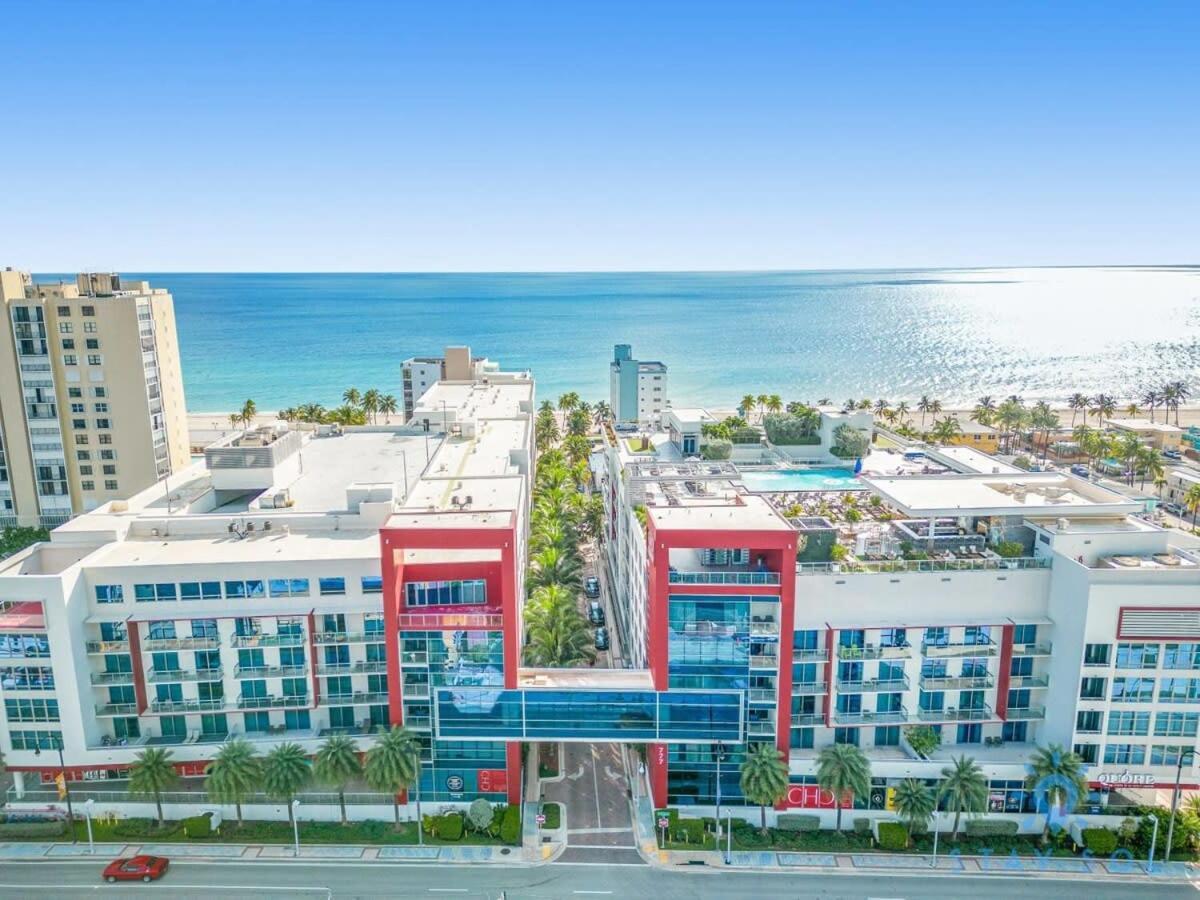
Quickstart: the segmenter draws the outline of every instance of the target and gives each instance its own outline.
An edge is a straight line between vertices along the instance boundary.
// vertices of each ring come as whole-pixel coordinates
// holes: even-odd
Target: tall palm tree
[[[235,807],[238,826],[243,825],[242,803],[258,789],[261,783],[261,761],[252,745],[243,738],[235,738],[223,744],[214,758],[206,768],[205,790],[209,797],[219,803],[232,803]]]
[[[358,406],[361,402],[362,396],[356,387],[349,387],[343,393],[342,398],[344,403],[351,406]]]
[[[379,401],[379,412],[385,414],[385,424],[390,423],[390,415],[398,413],[398,402],[395,396],[390,394],[382,395]]]
[[[248,430],[257,412],[256,402],[251,399],[247,399],[243,404],[239,414],[239,416],[246,429]]]
[[[612,411],[610,405],[604,401],[598,401],[593,408],[593,418],[595,425],[599,428],[612,420]]]
[[[553,417],[549,418],[539,418],[535,425],[535,439],[538,446],[543,447],[549,447],[558,442],[560,435],[557,423]]]
[[[924,431],[924,423],[926,414],[932,411],[932,399],[927,395],[922,395],[917,404],[917,408],[921,415],[920,429]]]
[[[548,414],[553,415],[555,408],[554,404],[548,400],[544,400],[539,404],[538,411],[539,415],[546,415]]]
[[[1179,427],[1179,406],[1188,399],[1190,395],[1190,387],[1184,382],[1178,379],[1168,385],[1173,395],[1173,405],[1175,413],[1175,425]]]
[[[398,794],[402,791],[406,791],[416,783],[420,773],[420,746],[416,735],[408,729],[395,725],[391,730],[380,736],[374,746],[367,752],[363,771],[365,782],[374,789],[392,794],[396,829],[400,828],[400,818]],[[420,826],[420,811],[418,805],[417,814],[418,829]]]
[[[300,790],[309,784],[312,779],[312,767],[304,750],[297,743],[287,742],[276,746],[264,757],[262,764],[262,787],[268,797],[284,802],[288,808],[289,822],[294,822],[294,812],[292,806],[292,801]]]
[[[1074,428],[1076,423],[1076,417],[1080,411],[1084,412],[1086,421],[1087,413],[1090,403],[1089,397],[1082,393],[1077,392],[1072,394],[1068,400],[1068,405],[1072,412],[1072,416],[1071,427]]]
[[[902,400],[896,405],[895,409],[897,417],[902,425],[905,423],[910,407],[907,401]]]
[[[1196,529],[1197,516],[1200,511],[1200,484],[1193,484],[1184,495],[1183,502],[1184,507],[1191,513],[1191,521],[1193,533]]]
[[[1135,463],[1141,478],[1140,488],[1144,490],[1148,478],[1155,484],[1161,478],[1165,480],[1165,469],[1159,452],[1151,447],[1142,446],[1139,451]]]
[[[591,418],[589,414],[583,410],[576,408],[570,411],[566,418],[566,427],[569,434],[580,436],[586,435],[590,427],[591,422]]]
[[[1153,388],[1149,388],[1142,395],[1141,402],[1149,413],[1150,420],[1153,424],[1155,420],[1155,411],[1162,398],[1158,391]]]
[[[319,748],[314,759],[313,772],[316,781],[324,785],[334,788],[338,795],[342,825],[347,823],[345,792],[346,785],[354,778],[361,774],[362,767],[357,746],[353,739],[346,735],[332,735]]]
[[[938,800],[945,800],[947,808],[953,810],[955,815],[951,840],[957,840],[961,815],[964,811],[970,813],[983,811],[986,807],[988,796],[988,782],[982,770],[974,760],[964,754],[956,759],[952,758],[951,765],[943,768],[942,773],[943,778],[938,790]]]
[[[859,797],[868,797],[870,790],[870,762],[858,747],[851,744],[833,744],[822,749],[818,754],[816,762],[816,773],[818,785],[833,795],[837,812],[836,829],[841,830],[843,800],[847,794]]]
[[[363,394],[360,402],[360,406],[363,411],[368,417],[373,425],[376,420],[376,415],[379,410],[379,405],[381,397],[381,392],[374,388],[370,388]]]
[[[897,813],[907,826],[910,841],[918,826],[928,824],[936,809],[937,801],[933,791],[922,781],[912,778],[906,778],[895,787],[894,802]]]
[[[981,397],[973,409],[970,417],[972,421],[984,426],[991,426],[995,420],[996,414],[996,405],[993,399],[989,396]]]
[[[172,762],[172,753],[169,749],[149,748],[139,753],[130,768],[129,786],[130,793],[136,796],[151,796],[155,801],[159,828],[164,825],[164,816],[162,806],[162,793],[174,785],[178,778],[178,774]]]
[[[762,834],[767,834],[765,809],[784,799],[788,791],[789,773],[785,755],[771,742],[751,744],[740,767],[740,784],[743,794],[748,801],[760,806]]]
[[[560,395],[558,402],[558,408],[560,411],[567,412],[574,409],[580,402],[580,398],[577,392],[572,391]]]
[[[1052,808],[1058,810],[1060,814],[1070,812],[1087,793],[1088,785],[1084,772],[1084,765],[1079,756],[1058,744],[1051,744],[1044,748],[1039,747],[1034,752],[1029,765],[1028,786]],[[1050,819],[1049,814],[1043,833],[1043,842],[1049,839]]]
[[[582,572],[582,565],[577,553],[561,551],[555,548],[548,548],[534,555],[530,562],[530,570],[527,581],[531,591],[551,585],[560,585],[574,588],[580,583]]]
[[[288,407],[277,412],[277,418],[285,422],[289,423],[297,419],[298,415],[296,409],[292,407]]]
[[[1124,407],[1124,411],[1128,417],[1133,418],[1137,417],[1142,411],[1138,404],[1132,401]]]
[[[1105,419],[1111,419],[1115,412],[1116,408],[1116,404],[1114,399],[1111,395],[1100,393],[1095,396],[1091,401],[1091,410],[1097,417],[1099,426],[1102,427]]]
[[[764,411],[770,399],[769,395],[763,393],[756,396],[756,403],[758,407],[760,422],[764,417]]]
[[[933,439],[941,443],[949,443],[962,434],[962,429],[957,419],[952,416],[948,416],[940,420],[935,419],[930,434]]]
[[[738,407],[741,412],[742,416],[749,420],[756,404],[756,400],[755,395],[747,394],[742,397]]]
[[[537,666],[571,666],[594,660],[596,653],[593,643],[592,630],[577,606],[574,591],[556,583],[537,588],[525,608],[523,617],[530,637],[525,649],[526,664]]]
[[[783,402],[781,396],[777,394],[772,394],[768,396],[765,405],[767,410],[773,413],[778,413],[782,411],[783,407]]]
[[[884,417],[885,412],[888,411],[890,404],[886,399],[881,398],[876,400],[872,410],[877,417]]]

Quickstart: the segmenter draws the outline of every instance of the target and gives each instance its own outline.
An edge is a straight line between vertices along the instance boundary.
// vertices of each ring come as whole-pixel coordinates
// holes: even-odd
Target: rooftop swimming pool
[[[741,479],[747,489],[753,492],[799,492],[864,490],[866,486],[860,482],[851,469],[830,467],[824,468],[787,469],[749,471],[741,473]]]

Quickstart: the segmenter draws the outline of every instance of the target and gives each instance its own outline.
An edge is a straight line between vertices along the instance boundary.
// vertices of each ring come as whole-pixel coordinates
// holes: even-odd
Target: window
[[[265,712],[251,712],[244,714],[244,725],[246,733],[264,733],[269,731],[270,727],[270,722],[269,713]]]
[[[73,324],[70,322],[59,322],[59,330],[60,334],[71,334],[73,331]]]
[[[77,366],[77,356],[74,354],[63,354],[63,364],[66,366]]]
[[[279,652],[280,658],[280,666],[287,667],[302,668],[305,664],[305,655],[303,647],[282,647]]]
[[[1200,644],[1192,643],[1184,643],[1180,644],[1166,644],[1164,648],[1162,667],[1166,669],[1200,669]]]
[[[417,582],[406,584],[406,601],[409,606],[468,605],[478,605],[486,603],[486,582],[482,579],[457,581]]]
[[[97,585],[95,589],[96,602],[100,603],[119,603],[123,602],[123,589],[122,585],[117,584],[115,585]]]
[[[947,646],[949,642],[949,629],[942,627],[930,627],[925,629],[925,635],[924,640],[926,645],[931,646]]]
[[[289,709],[284,712],[285,727],[289,730],[307,730],[311,728],[310,714],[308,710],[301,710]]]
[[[1037,640],[1037,630],[1038,626],[1035,624],[1022,624],[1014,626],[1013,637],[1013,643],[1017,645],[1022,645],[1035,644]]]
[[[105,480],[105,491],[118,491],[118,480]]]
[[[109,434],[100,434],[98,437],[98,443],[105,445],[112,443],[112,436]]]
[[[60,317],[69,317],[71,314],[71,309],[69,306],[59,305],[57,308],[57,315]]]
[[[75,350],[75,343],[73,338],[62,338],[61,341],[61,349],[71,351]]]
[[[152,602],[173,601],[177,599],[176,584],[135,584],[135,602]]]
[[[77,460],[82,461],[86,461],[90,460],[90,451],[77,450],[76,453]]]
[[[1002,727],[1001,737],[1003,741],[1021,743],[1026,743],[1028,736],[1028,723],[1024,721],[1017,722],[1006,722]]]
[[[199,637],[214,638],[218,637],[217,623],[215,619],[193,619],[191,622],[191,633],[193,637]],[[205,585],[211,584],[215,585],[215,582],[206,582]]]
[[[86,405],[83,403],[71,403],[70,406],[71,412],[74,414],[84,414],[86,411]]]
[[[155,621],[148,623],[148,637],[151,639],[163,640],[170,639],[175,639],[177,636],[175,624],[174,620],[164,620],[162,621]]]
[[[1200,700],[1200,679],[1166,678],[1161,681],[1158,702],[1165,703],[1188,703]]]
[[[1098,763],[1099,757],[1099,745],[1091,743],[1078,743],[1073,746],[1073,752],[1086,764],[1094,765]]]
[[[116,466],[112,464],[104,464],[102,467],[103,475],[116,475]]]
[[[1185,737],[1195,738],[1200,724],[1200,713],[1168,712],[1170,713],[1158,713],[1155,718],[1154,736]]]
[[[1104,667],[1108,666],[1111,647],[1109,644],[1087,644],[1085,647],[1084,660],[1084,666],[1095,667]]]
[[[1132,669],[1157,668],[1159,649],[1158,644],[1128,643],[1117,644],[1116,665],[1117,669]]]
[[[961,744],[972,744],[981,743],[982,739],[982,725],[978,723],[970,723],[957,725],[956,743]]]
[[[1107,734],[1111,735],[1128,736],[1145,736],[1149,734],[1150,712],[1115,711],[1109,714]]]
[[[1150,765],[1159,766],[1178,766],[1181,760],[1186,764],[1193,752],[1192,747],[1175,745],[1152,745],[1150,749]]]
[[[96,333],[97,329],[96,327],[96,323],[92,322],[85,322],[83,329],[85,333]]]
[[[244,581],[224,581],[225,597],[229,599],[260,598],[265,596],[264,584],[262,580],[248,580]]]
[[[318,578],[320,596],[326,596],[345,595],[345,577]]]
[[[95,309],[94,306],[89,305],[81,306],[81,314],[86,317],[94,317],[95,313]]]
[[[309,579],[305,578],[295,579],[273,579],[269,580],[270,588],[271,597],[309,596]]]
[[[102,398],[106,397],[106,388],[102,386],[92,387],[92,396],[98,398]]]
[[[1101,700],[1105,699],[1107,680],[1106,678],[1100,678],[1091,677],[1081,679],[1080,699],[1089,700]]]
[[[100,450],[100,458],[103,460],[115,460],[115,451],[111,450]],[[107,443],[108,441],[103,439],[109,437],[106,435],[101,435],[101,443]]]
[[[75,445],[87,445],[89,441],[88,435],[84,434],[78,434],[74,435]]]
[[[98,366],[102,365],[102,358],[100,354],[88,354],[87,357],[88,364],[92,366]]]
[[[91,350],[99,350],[99,343],[98,339],[93,338],[89,338],[85,340],[86,349]]]
[[[111,428],[111,419],[104,417],[96,418],[96,428],[102,430]]]
[[[82,430],[86,429],[87,425],[86,420],[82,418],[73,418],[72,421],[72,428],[76,430]]]
[[[851,727],[840,727],[835,729],[834,738],[835,743],[840,744],[850,744],[858,747],[860,740],[860,729]]]
[[[37,749],[52,750],[62,745],[62,734],[58,731],[38,731],[12,730],[9,734],[13,750],[33,750]]]
[[[1140,765],[1144,763],[1145,757],[1145,746],[1130,744],[1108,744],[1105,748],[1103,761],[1107,764],[1132,765]]]
[[[1149,702],[1153,699],[1154,685],[1154,679],[1134,677],[1121,677],[1113,679],[1111,698],[1113,702]]]
[[[216,600],[221,599],[221,592],[220,583],[215,581],[207,582],[187,582],[179,584],[180,599],[185,601],[206,600]]]
[[[1103,722],[1103,712],[1092,710],[1082,710],[1077,712],[1076,723],[1076,731],[1080,733],[1100,733]]]
[[[874,744],[877,746],[899,746],[900,731],[899,726],[889,726],[887,727],[876,727],[874,731]]]
[[[60,722],[58,701],[54,699],[22,699],[5,699],[5,712],[9,722]]]
[[[361,581],[361,589],[363,593],[382,593],[382,576],[362,576]]]

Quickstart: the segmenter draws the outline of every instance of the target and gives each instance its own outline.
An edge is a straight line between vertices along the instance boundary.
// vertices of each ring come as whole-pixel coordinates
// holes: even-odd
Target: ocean
[[[188,408],[200,412],[229,411],[250,397],[265,411],[312,401],[335,406],[348,386],[400,395],[400,361],[411,355],[438,354],[446,344],[465,344],[509,368],[533,370],[541,398],[576,389],[588,401],[608,399],[608,363],[614,343],[631,343],[636,358],[663,360],[668,366],[672,404],[732,408],[745,393],[778,393],[788,400],[939,397],[946,405],[972,402],[980,394],[1060,399],[1077,390],[1128,395],[1145,386],[1183,378],[1200,393],[1200,266],[1144,267],[700,273],[490,274],[246,274],[124,273],[170,290],[175,299]]]

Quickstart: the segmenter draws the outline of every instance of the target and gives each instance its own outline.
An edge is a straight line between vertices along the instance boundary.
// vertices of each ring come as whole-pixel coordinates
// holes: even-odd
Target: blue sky
[[[7,122],[0,152],[5,215],[0,216],[0,263],[46,272],[98,266],[132,270],[512,270],[790,268],[1200,262],[1200,77],[1195,62],[1200,3],[521,3],[215,2],[7,3],[0,98]]]

